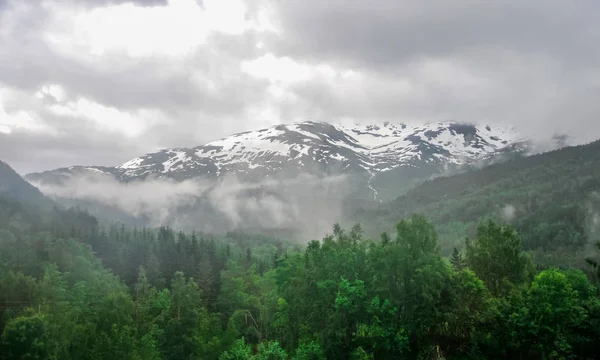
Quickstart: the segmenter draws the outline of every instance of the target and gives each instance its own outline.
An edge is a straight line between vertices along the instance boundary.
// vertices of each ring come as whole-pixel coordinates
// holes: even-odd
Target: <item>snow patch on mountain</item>
[[[494,126],[457,124],[451,122],[427,124],[398,124],[388,122],[376,125],[354,124],[330,124],[318,122],[304,122],[292,124],[275,126],[271,128],[237,134],[194,148],[191,152],[184,149],[167,149],[155,154],[144,155],[116,167],[127,177],[143,176],[149,173],[166,174],[181,172],[204,172],[218,177],[226,171],[246,172],[261,168],[273,171],[280,170],[285,163],[296,161],[297,166],[305,166],[310,162],[324,162],[333,161],[341,163],[355,162],[355,166],[370,172],[386,172],[401,166],[410,166],[414,161],[461,163],[496,151],[521,139],[514,129]]]
[[[30,175],[35,178],[52,175],[96,171],[111,175],[122,181],[152,177],[167,177],[179,180],[198,177],[217,179],[226,174],[236,174],[260,179],[288,170],[292,174],[312,170],[348,173],[362,173],[370,188],[376,193],[373,185],[378,175],[397,169],[408,168],[438,167],[439,173],[450,166],[467,164],[491,158],[497,153],[524,140],[513,128],[483,125],[475,125],[447,122],[425,124],[387,122],[379,124],[330,123],[307,121],[240,133],[193,148],[182,148],[166,149],[138,157],[113,168],[93,167],[77,167]]]

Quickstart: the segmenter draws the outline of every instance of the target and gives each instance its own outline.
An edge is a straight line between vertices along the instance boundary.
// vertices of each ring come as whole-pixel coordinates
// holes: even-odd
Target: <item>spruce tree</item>
[[[454,246],[453,251],[450,260],[455,269],[460,271],[460,270],[464,269],[465,265],[465,261],[464,260],[461,252],[455,247]]]

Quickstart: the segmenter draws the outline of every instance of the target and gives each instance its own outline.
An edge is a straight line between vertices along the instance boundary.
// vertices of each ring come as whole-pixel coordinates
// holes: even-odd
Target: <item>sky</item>
[[[22,173],[73,165],[117,165],[137,156],[163,148],[196,146],[237,132],[304,120],[335,122],[345,120],[361,122],[446,121],[513,125],[529,137],[542,137],[563,132],[588,141],[600,138],[600,20],[600,3],[595,0],[470,1],[314,0],[0,0],[0,158]]]

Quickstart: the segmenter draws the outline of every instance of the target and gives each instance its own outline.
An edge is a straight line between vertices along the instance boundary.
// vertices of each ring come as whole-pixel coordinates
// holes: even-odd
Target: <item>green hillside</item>
[[[489,218],[513,224],[521,235],[525,249],[533,251],[547,258],[556,253],[571,254],[585,250],[586,245],[596,240],[598,217],[600,213],[600,197],[596,194],[600,189],[600,141],[585,145],[566,148],[525,158],[515,159],[478,170],[449,177],[443,177],[428,181],[393,201],[359,211],[354,219],[364,224],[369,233],[383,229],[391,229],[393,224],[412,213],[422,213],[432,220],[440,234],[442,250],[448,254],[454,246],[462,247],[466,235],[473,235],[478,219]]]
[[[0,161],[0,197],[9,198],[21,202],[25,204],[46,207],[50,207],[54,204],[50,199],[46,197],[35,187],[26,181],[6,163]]]
[[[79,210],[44,209],[0,196],[0,360],[24,359],[153,360],[188,359],[236,360],[437,359],[592,359],[600,352],[600,308],[597,249],[584,270],[539,267],[522,249],[521,239],[511,226],[482,221],[463,252],[456,251],[448,258],[441,256],[437,232],[425,217],[415,216],[397,223],[395,236],[382,236],[382,241],[370,241],[357,225],[348,231],[334,225],[332,234],[303,248],[275,237],[236,232],[216,236],[175,231],[171,229],[128,228],[116,225],[104,226],[93,217]],[[452,199],[462,199],[458,177],[442,192]],[[438,221],[445,218],[433,205],[429,208]],[[388,211],[400,208],[401,198],[388,206]],[[404,198],[419,201],[416,190]],[[431,183],[447,183],[449,179],[440,179]],[[547,209],[561,209],[544,202]],[[561,223],[548,221],[546,227]],[[473,188],[476,201],[480,193]],[[565,222],[577,224],[577,218]]]

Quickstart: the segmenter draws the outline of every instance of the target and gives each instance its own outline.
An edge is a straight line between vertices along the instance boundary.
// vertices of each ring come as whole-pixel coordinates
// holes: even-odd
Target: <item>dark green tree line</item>
[[[376,242],[365,237],[359,225],[347,230],[335,225],[332,234],[301,248],[277,239],[240,233],[218,236],[178,233],[169,228],[149,229],[127,229],[117,225],[104,227],[85,214],[75,210],[49,216],[52,221],[14,208],[0,208],[0,359],[399,359],[592,359],[600,352],[600,309],[594,257],[590,257],[587,275],[579,269],[537,268],[524,250],[521,237],[512,226],[486,221],[480,223],[475,234],[464,243],[464,251],[455,250],[449,259],[441,255],[437,231],[424,216],[411,216],[399,222],[393,236],[384,234]]]

